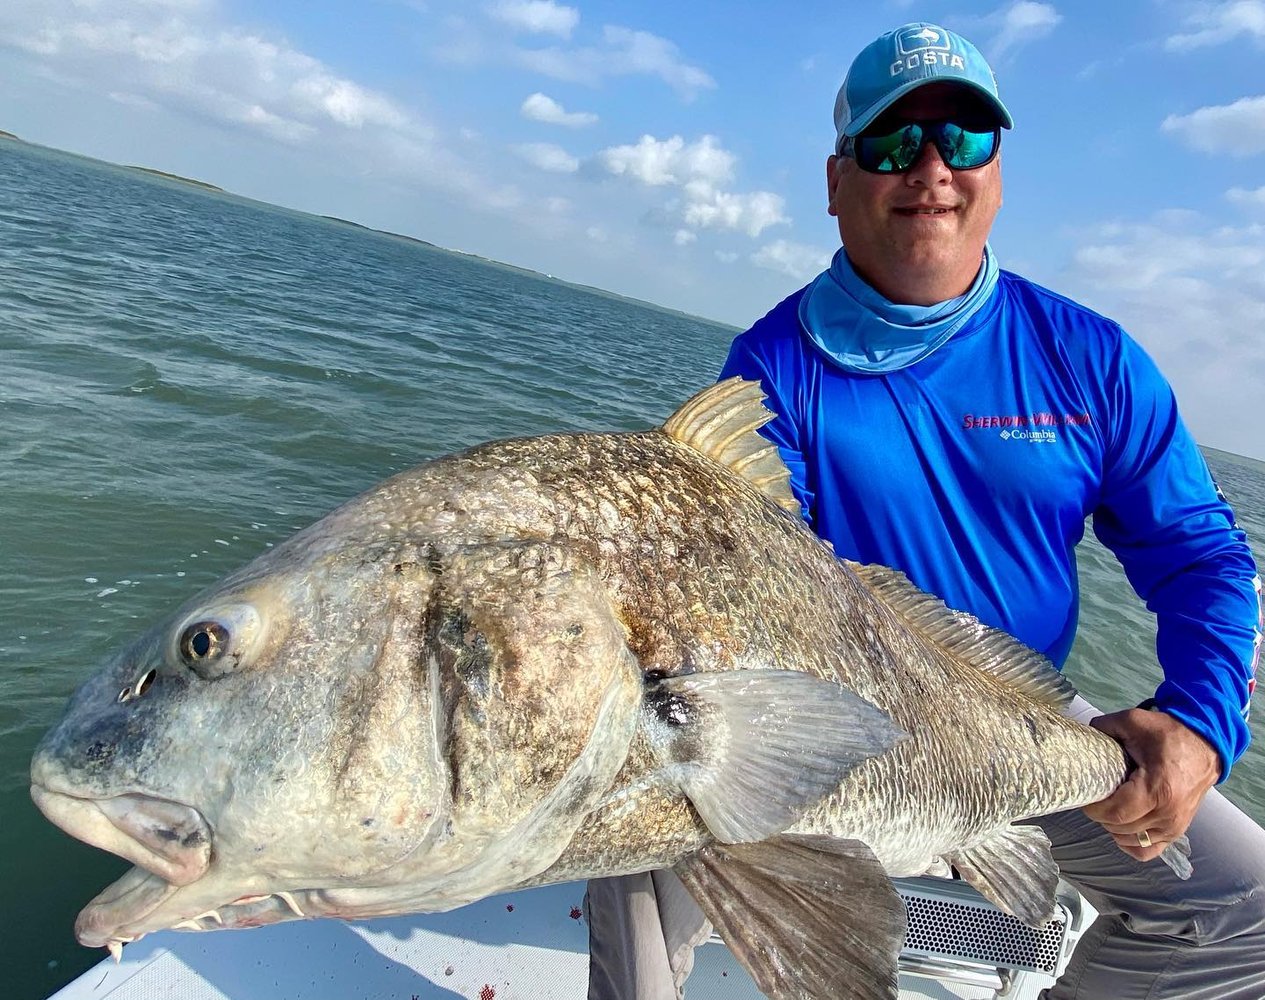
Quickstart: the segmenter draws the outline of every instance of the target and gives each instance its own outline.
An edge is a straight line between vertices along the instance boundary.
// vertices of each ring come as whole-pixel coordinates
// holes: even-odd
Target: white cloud
[[[531,33],[556,35],[568,39],[580,19],[579,10],[554,3],[549,0],[503,0],[488,8],[488,13],[495,19],[517,30]]]
[[[1265,152],[1265,96],[1242,98],[1228,105],[1203,107],[1187,115],[1169,115],[1161,125],[1163,131],[1176,134],[1184,143],[1198,150],[1237,157],[1241,157]]]
[[[740,254],[730,251],[724,251],[716,250],[715,255],[716,259],[722,263],[727,264],[731,264],[738,260]]]
[[[1182,409],[1199,442],[1244,454],[1260,453],[1253,422],[1244,419],[1245,408],[1265,393],[1265,342],[1250,333],[1265,326],[1265,225],[1214,226],[1194,212],[1162,213],[1144,223],[1116,223],[1099,227],[1075,255],[1067,290],[1077,299],[1119,321],[1147,349],[1174,386]]]
[[[585,112],[568,112],[557,102],[543,93],[537,92],[525,99],[520,109],[522,116],[528,119],[544,123],[560,125],[573,128],[587,126],[595,123],[599,120],[596,114]]]
[[[744,231],[754,239],[767,227],[790,222],[785,213],[785,200],[779,195],[763,191],[747,193],[728,193],[697,185],[687,188],[688,200],[683,213],[686,223],[696,227]]]
[[[750,256],[750,261],[758,267],[786,274],[799,281],[807,281],[830,265],[832,251],[783,239],[779,239],[761,248]]]
[[[389,97],[332,72],[318,60],[282,42],[217,22],[213,10],[205,4],[175,0],[131,5],[124,16],[116,12],[117,5],[81,3],[74,0],[43,0],[39,3],[6,3],[0,14],[0,41],[34,55],[42,64],[85,87],[128,94],[132,102],[188,112],[295,143],[350,130],[380,129],[425,138],[430,131]]]
[[[1226,192],[1226,196],[1232,203],[1252,209],[1265,210],[1265,186],[1253,190],[1249,190],[1235,187]]]
[[[690,145],[679,135],[661,141],[649,135],[643,135],[637,144],[610,147],[598,153],[598,159],[610,173],[619,176],[627,174],[650,186],[683,185],[693,182],[701,182],[714,185],[724,183],[732,179],[736,157],[721,147],[714,136],[706,135]]]
[[[754,238],[770,226],[789,223],[783,197],[770,192],[733,193],[721,188],[733,180],[736,157],[722,147],[714,136],[706,135],[694,143],[687,143],[679,134],[663,140],[644,134],[636,144],[610,147],[597,153],[597,161],[612,175],[630,177],[649,187],[670,187],[681,194],[681,201],[671,203],[665,208],[691,229],[713,229],[743,231]]]
[[[542,170],[560,173],[575,173],[579,168],[579,160],[557,145],[546,143],[528,143],[514,147],[515,152],[526,161]]]
[[[715,88],[716,82],[705,71],[684,61],[677,46],[668,40],[647,32],[609,25],[603,28],[603,45],[565,49],[556,47],[516,51],[514,56],[521,65],[555,79],[594,85],[611,76],[648,75],[660,78],[686,99],[692,99],[700,90]]]
[[[1015,49],[1046,36],[1062,21],[1062,17],[1052,4],[1023,0],[1019,0],[989,18],[990,22],[996,25],[995,34],[991,41],[988,54],[993,61],[999,61]]]
[[[1265,0],[1233,0],[1230,2],[1196,7],[1187,18],[1187,25],[1194,30],[1171,36],[1165,40],[1165,48],[1171,51],[1183,51],[1226,43],[1246,34],[1258,43],[1265,43]]]
[[[675,233],[673,239],[674,244],[678,246],[685,246],[697,241],[698,237],[696,232],[688,229],[678,229]]]

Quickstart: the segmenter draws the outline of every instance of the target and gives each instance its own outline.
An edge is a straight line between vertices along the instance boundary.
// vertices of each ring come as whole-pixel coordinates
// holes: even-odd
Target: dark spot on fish
[[[579,907],[573,906],[570,910],[570,917],[574,920],[580,920],[583,914],[582,911]]]
[[[85,752],[89,761],[96,763],[104,763],[109,761],[113,758],[117,751],[117,744],[98,740],[88,746]]]
[[[1039,746],[1044,742],[1035,721],[1031,716],[1024,714],[1023,719],[1031,735],[1033,742]]]
[[[647,706],[661,722],[674,727],[686,726],[692,719],[692,707],[687,699],[660,686],[648,688],[645,696]]]
[[[565,631],[566,638],[577,638],[583,634],[584,630],[583,626],[577,622],[567,627]]]
[[[192,847],[200,844],[204,842],[204,836],[201,830],[195,830],[187,835],[181,842],[182,846],[186,847]]]
[[[439,626],[438,635],[439,639],[456,648],[465,646],[467,633],[473,628],[471,620],[462,608],[452,608],[444,616]]]
[[[509,912],[513,912],[514,908],[513,904],[507,904],[506,908],[508,913]]]
[[[363,819],[361,825],[366,828],[370,828],[374,826],[375,821],[372,817],[368,817]]]
[[[494,1000],[496,993],[495,989],[490,984],[485,984],[479,993],[479,1000]]]
[[[167,842],[173,842],[179,839],[179,835],[175,830],[168,828],[161,828],[154,831],[156,836],[160,839]]]
[[[667,675],[663,670],[651,670],[644,673],[644,679],[645,683],[650,684],[659,682],[665,679]]]
[[[451,966],[447,966],[444,971],[444,976],[449,976],[453,975],[455,969]]]

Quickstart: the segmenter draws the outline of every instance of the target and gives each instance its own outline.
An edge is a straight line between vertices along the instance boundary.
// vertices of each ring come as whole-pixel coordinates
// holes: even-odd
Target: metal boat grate
[[[1065,912],[1059,907],[1056,916],[1039,929],[1033,929],[1011,916],[993,908],[947,898],[935,898],[901,892],[909,916],[905,952],[954,959],[976,961],[999,967],[1054,974],[1057,968],[1066,928]]]

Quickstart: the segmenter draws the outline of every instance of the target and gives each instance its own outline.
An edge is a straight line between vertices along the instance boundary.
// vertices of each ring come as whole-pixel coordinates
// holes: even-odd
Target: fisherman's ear
[[[826,161],[826,174],[828,198],[828,214],[833,217],[838,215],[835,205],[835,196],[838,185],[839,171],[842,165],[838,156],[831,154]]]

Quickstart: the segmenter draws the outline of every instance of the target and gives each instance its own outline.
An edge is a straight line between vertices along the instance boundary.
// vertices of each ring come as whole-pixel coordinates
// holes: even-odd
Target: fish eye
[[[213,621],[201,621],[188,626],[181,635],[179,642],[180,655],[185,662],[191,665],[206,663],[220,657],[228,647],[229,633],[221,623]]]
[[[214,680],[235,672],[258,651],[264,632],[264,622],[254,605],[244,603],[218,603],[212,607],[204,607],[193,614],[172,631],[168,655],[182,663],[205,680]]]

